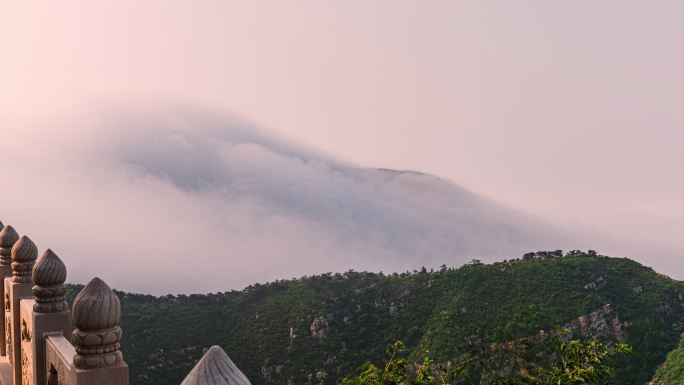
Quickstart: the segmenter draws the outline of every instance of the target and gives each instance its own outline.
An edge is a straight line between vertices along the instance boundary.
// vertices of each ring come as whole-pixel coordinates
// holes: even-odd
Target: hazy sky
[[[205,106],[228,111],[331,156],[360,166],[418,170],[440,176],[515,208],[558,223],[620,239],[607,252],[627,254],[681,279],[684,272],[674,267],[684,252],[684,172],[684,107],[684,53],[681,42],[684,31],[684,4],[680,1],[391,1],[304,1],[240,2],[218,1],[72,2],[0,5],[0,126],[20,127],[31,119],[48,131],[51,119],[70,125],[64,116],[86,115],[103,105],[122,104],[141,106],[170,101],[179,105]]]

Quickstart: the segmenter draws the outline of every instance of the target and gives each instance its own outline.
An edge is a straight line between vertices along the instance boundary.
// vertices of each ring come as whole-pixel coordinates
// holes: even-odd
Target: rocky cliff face
[[[626,329],[629,325],[629,322],[621,322],[617,313],[613,308],[611,304],[605,304],[604,306],[587,314],[574,319],[562,327],[570,330],[571,338],[594,338],[614,340],[620,342],[624,342],[627,340]]]

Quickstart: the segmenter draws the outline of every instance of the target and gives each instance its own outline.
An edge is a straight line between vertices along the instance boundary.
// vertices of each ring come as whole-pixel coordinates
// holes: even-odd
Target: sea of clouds
[[[485,261],[519,256],[530,250],[567,248],[579,244],[554,226],[505,207],[446,180],[415,172],[365,168],[335,159],[279,137],[250,122],[212,111],[178,107],[153,109],[106,109],[84,115],[17,120],[1,134],[0,147],[3,180],[0,192],[0,220],[32,238],[41,250],[50,247],[67,263],[70,282],[84,282],[97,275],[119,289],[153,294],[225,291],[260,282],[349,269],[391,272],[446,265],[458,266],[476,257]]]

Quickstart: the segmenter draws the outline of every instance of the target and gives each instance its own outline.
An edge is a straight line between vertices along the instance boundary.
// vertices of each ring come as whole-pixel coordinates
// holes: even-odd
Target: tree
[[[609,379],[614,373],[614,369],[606,364],[606,359],[619,353],[626,353],[631,352],[630,346],[623,344],[617,344],[613,347],[595,339],[584,342],[576,340],[565,341],[558,335],[554,335],[551,339],[555,342],[550,345],[557,358],[545,371],[544,376],[548,384],[569,385],[577,385],[594,384],[600,381]]]
[[[490,344],[479,341],[471,341],[469,351],[463,354],[456,359],[441,365],[426,357],[421,361],[410,364],[404,356],[406,346],[399,340],[386,349],[387,356],[382,369],[369,362],[359,368],[359,374],[355,377],[342,379],[342,385],[505,385],[581,385],[598,384],[611,378],[615,371],[605,362],[608,358],[620,353],[626,353],[631,351],[627,345],[619,344],[612,346],[594,339],[585,342],[577,340],[566,340],[562,337],[567,334],[567,330],[559,329],[551,335],[542,346],[525,339],[518,339],[502,344]]]

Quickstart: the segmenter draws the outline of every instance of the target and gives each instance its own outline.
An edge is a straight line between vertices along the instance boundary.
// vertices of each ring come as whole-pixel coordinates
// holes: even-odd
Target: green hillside
[[[682,335],[682,339],[678,347],[667,355],[667,358],[664,364],[657,370],[653,380],[653,385],[684,385],[684,335]]]
[[[178,384],[208,346],[220,344],[254,384],[304,383],[317,376],[326,376],[329,384],[352,372],[365,361],[383,359],[385,347],[397,339],[404,340],[416,359],[426,355],[438,360],[447,360],[457,355],[467,338],[477,336],[485,340],[500,341],[529,336],[560,324],[573,330],[576,337],[594,336],[608,340],[623,340],[634,348],[634,353],[616,363],[619,384],[642,384],[651,379],[657,367],[677,344],[684,320],[683,285],[629,259],[610,258],[590,253],[531,253],[520,259],[489,264],[472,263],[463,267],[389,275],[353,272],[306,277],[296,280],[253,285],[242,291],[203,295],[153,297],[145,295],[121,293],[124,356],[131,368],[131,383],[135,385]]]

